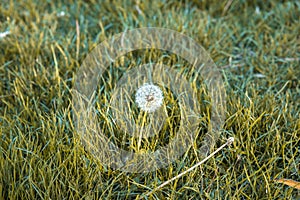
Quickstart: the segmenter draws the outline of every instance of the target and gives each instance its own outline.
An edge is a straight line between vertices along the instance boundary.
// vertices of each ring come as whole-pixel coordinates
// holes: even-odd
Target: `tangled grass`
[[[126,173],[108,168],[97,161],[84,148],[76,136],[72,115],[71,90],[74,84],[74,76],[85,56],[99,43],[115,34],[131,28],[152,26],[172,29],[188,35],[204,46],[218,66],[222,69],[227,91],[227,102],[226,119],[223,130],[216,147],[221,144],[229,137],[235,137],[234,144],[197,169],[152,194],[148,199],[299,199],[299,190],[273,182],[278,178],[288,178],[299,181],[300,101],[300,42],[299,33],[300,5],[298,1],[216,1],[138,1],[115,0],[111,1],[71,1],[67,3],[56,1],[4,1],[0,6],[0,62],[0,198],[5,199],[132,199],[137,198],[197,163],[200,159],[197,154],[197,144],[176,161],[165,168],[145,174]]]

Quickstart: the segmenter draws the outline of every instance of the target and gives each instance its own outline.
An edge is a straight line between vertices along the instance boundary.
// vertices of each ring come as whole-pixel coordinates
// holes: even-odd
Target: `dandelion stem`
[[[141,126],[142,124],[141,129],[139,132],[138,147],[137,146],[139,152],[141,144],[141,143],[143,135],[144,129],[144,128],[146,125],[146,119],[147,121],[146,117],[147,115],[145,111],[143,114],[143,116],[142,121]]]

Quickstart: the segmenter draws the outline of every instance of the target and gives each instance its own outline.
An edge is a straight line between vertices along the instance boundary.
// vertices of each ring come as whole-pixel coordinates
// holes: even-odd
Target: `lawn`
[[[0,5],[0,193],[0,199],[202,199],[300,199],[300,190],[275,181],[282,178],[300,181],[300,1],[249,1],[243,0],[213,1],[171,1],[87,0],[71,1],[64,3],[57,1],[41,1],[35,0],[23,1],[3,0]],[[144,173],[135,173],[113,168],[102,163],[82,142],[80,133],[74,115],[74,97],[71,92],[75,89],[78,72],[90,52],[103,42],[122,32],[143,27],[159,27],[179,32],[191,38],[203,47],[219,69],[226,92],[226,103],[224,123],[220,124],[220,132],[210,153],[226,142],[229,137],[234,137],[235,141],[200,166],[163,187],[153,192],[159,185],[183,172],[198,163],[204,158],[201,147],[203,138],[209,127],[211,107],[205,103],[211,99],[201,81],[190,82],[194,92],[198,95],[196,100],[203,111],[199,112],[200,119],[193,143],[184,153],[171,163],[161,168]],[[157,59],[192,78],[193,66],[188,65],[186,61],[167,51],[155,50],[151,51],[137,50],[111,64],[102,81],[95,85],[97,100],[95,107],[98,111],[97,118],[105,133],[120,147],[129,151],[153,151],[170,142],[178,130],[180,112],[176,98],[168,88],[164,88],[164,97],[171,115],[163,129],[150,139],[141,142],[123,133],[112,121],[112,113],[106,112],[110,99],[114,97],[111,92],[126,71],[133,69],[138,64],[142,64]],[[133,106],[131,113],[134,120],[138,120],[139,108]],[[117,98],[114,105],[118,106],[121,100]]]

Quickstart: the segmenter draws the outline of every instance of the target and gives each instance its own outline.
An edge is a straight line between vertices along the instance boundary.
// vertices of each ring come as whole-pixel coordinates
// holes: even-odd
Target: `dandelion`
[[[151,84],[145,84],[139,88],[136,93],[135,97],[135,101],[140,109],[147,112],[153,112],[161,106],[163,101],[163,94],[161,90],[158,86]]]

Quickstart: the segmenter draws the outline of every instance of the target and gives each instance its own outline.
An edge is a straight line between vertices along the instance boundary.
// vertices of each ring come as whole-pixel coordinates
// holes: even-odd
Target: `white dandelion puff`
[[[135,101],[139,108],[144,111],[149,112],[153,112],[161,106],[163,102],[163,94],[161,90],[158,86],[151,84],[145,84],[139,88],[136,93],[135,97]]]

